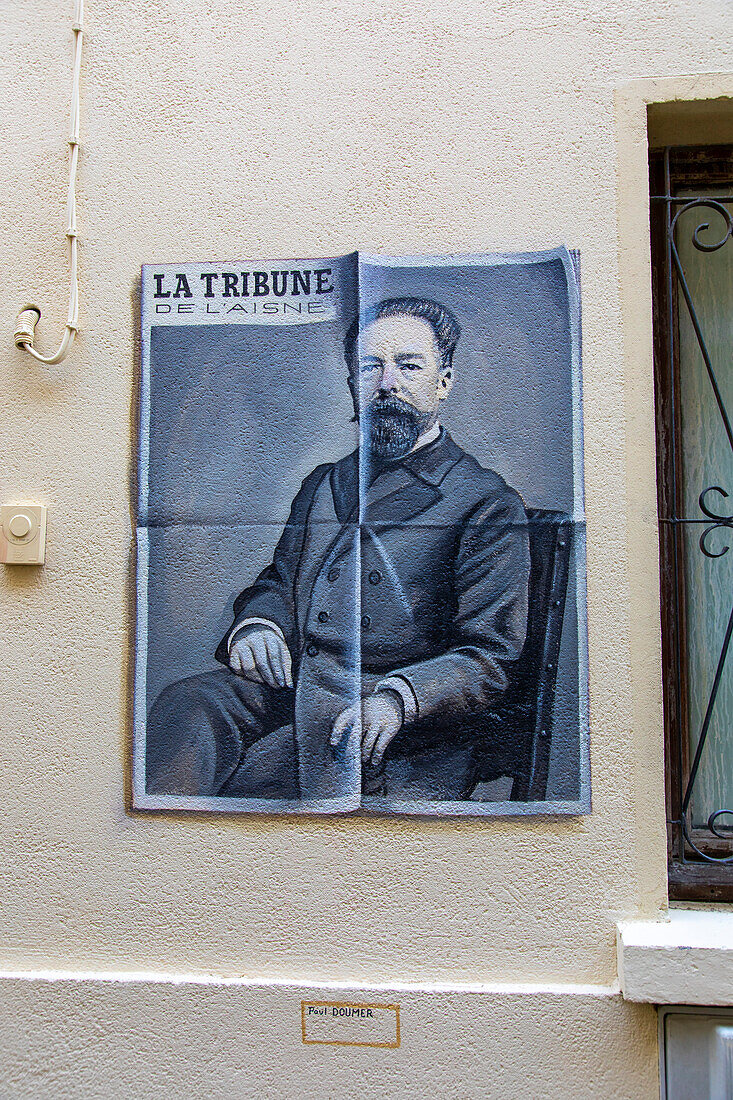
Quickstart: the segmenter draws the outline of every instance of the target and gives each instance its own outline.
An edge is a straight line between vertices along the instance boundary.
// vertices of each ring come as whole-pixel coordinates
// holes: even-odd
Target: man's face
[[[360,334],[358,352],[357,377],[354,381],[358,389],[358,405],[365,438],[377,458],[386,459],[398,458],[410,451],[421,434],[435,423],[440,402],[448,395],[452,382],[451,372],[443,370],[441,356],[431,325],[422,319],[404,315],[379,318],[366,326]]]

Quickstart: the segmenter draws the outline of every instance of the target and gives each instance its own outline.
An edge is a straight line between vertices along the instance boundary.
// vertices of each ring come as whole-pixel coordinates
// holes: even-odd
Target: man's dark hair
[[[461,333],[461,327],[452,312],[439,303],[431,299],[412,297],[401,297],[385,300],[365,310],[349,329],[344,339],[345,354],[348,367],[352,369],[359,332],[372,322],[383,317],[402,316],[414,317],[425,321],[431,326],[441,355],[442,370],[450,369],[455,348]]]

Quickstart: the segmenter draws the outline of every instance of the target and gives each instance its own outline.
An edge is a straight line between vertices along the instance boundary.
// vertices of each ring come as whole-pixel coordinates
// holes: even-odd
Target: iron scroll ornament
[[[674,216],[669,227],[669,244],[679,283],[692,323],[730,446],[733,452],[733,430],[697,315],[675,242],[675,235],[678,219],[688,210],[698,207],[707,207],[719,213],[725,221],[725,232],[719,240],[706,244],[700,240],[700,233],[710,228],[710,222],[701,222],[692,233],[692,243],[698,251],[712,253],[722,248],[733,235],[733,214],[720,202],[713,199],[694,199],[682,206]]]
[[[726,499],[730,496],[721,486],[709,486],[699,495],[699,506],[704,515],[715,522],[705,527],[699,539],[699,545],[703,554],[709,558],[716,558],[721,557],[728,552],[729,546],[725,545],[718,551],[710,550],[707,544],[707,538],[714,531],[721,529],[733,530],[733,515],[722,515],[713,511],[706,503],[708,493],[716,492]]]
[[[684,298],[730,447],[733,452],[733,433],[729,416],[704,337],[676,246],[675,235],[678,221],[682,214],[693,208],[707,208],[716,212],[724,219],[725,231],[718,239],[707,243],[701,240],[700,234],[710,229],[710,222],[700,222],[692,233],[692,244],[698,251],[709,253],[719,250],[733,237],[733,216],[723,203],[714,199],[700,198],[684,203],[668,225],[668,244],[681,292]],[[716,670],[681,806],[681,826],[685,841],[700,859],[710,863],[733,864],[733,855],[715,856],[701,850],[691,837],[690,805],[694,788],[711,723],[733,634],[733,610],[732,606]],[[714,531],[733,530],[733,514],[722,514],[708,504],[709,494],[716,493],[726,501],[730,496],[720,485],[710,485],[701,492],[698,499],[700,509],[704,516],[714,522],[705,526],[699,540],[700,551],[707,557],[713,559],[722,557],[730,550],[728,545],[713,551],[707,541]],[[711,813],[707,821],[708,830],[718,839],[729,840],[731,836],[721,831],[718,821],[728,816],[733,822],[733,809],[720,809]]]

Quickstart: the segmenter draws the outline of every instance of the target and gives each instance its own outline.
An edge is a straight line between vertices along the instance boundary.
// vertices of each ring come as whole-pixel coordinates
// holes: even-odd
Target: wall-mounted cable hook
[[[34,348],[35,327],[41,315],[41,310],[34,304],[27,305],[18,314],[14,336],[16,346],[26,351],[39,361],[51,365],[61,362],[67,355],[73,343],[78,327],[78,284],[76,208],[76,182],[79,148],[80,98],[80,83],[83,28],[83,0],[77,0],[75,19],[72,25],[74,37],[74,54],[69,136],[68,143],[70,147],[66,237],[69,243],[70,273],[70,286],[69,305],[65,330],[60,346],[53,355],[44,355]]]

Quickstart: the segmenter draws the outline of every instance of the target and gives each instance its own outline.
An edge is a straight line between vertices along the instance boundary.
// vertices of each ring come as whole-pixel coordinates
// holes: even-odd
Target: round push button
[[[330,617],[328,611],[323,610],[318,613],[317,619],[320,623],[324,623],[328,621],[329,617]]]
[[[336,581],[340,575],[340,568],[332,568],[328,574],[328,581],[332,583]]]
[[[372,570],[368,575],[368,579],[370,584],[375,585],[379,583],[382,579],[382,575],[380,571],[376,570]]]
[[[23,513],[19,513],[11,517],[9,524],[9,529],[11,534],[17,538],[25,538],[30,532],[32,528],[32,521],[29,516]]]
[[[311,643],[307,645],[306,651],[308,656],[315,657],[318,653],[318,648],[315,644]]]

